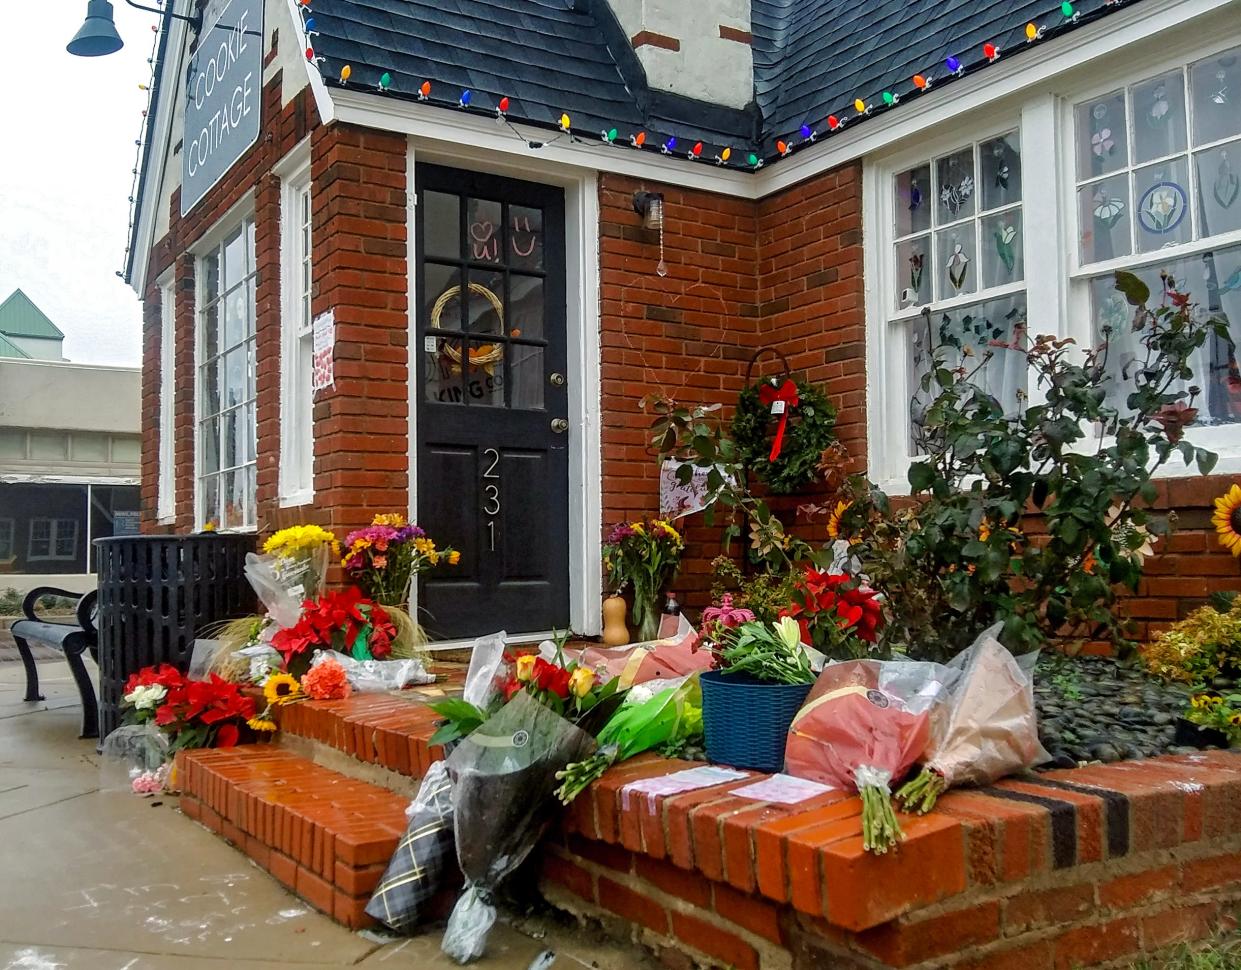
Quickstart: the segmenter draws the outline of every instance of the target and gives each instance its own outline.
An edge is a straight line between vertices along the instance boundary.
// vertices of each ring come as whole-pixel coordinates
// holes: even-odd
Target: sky
[[[5,26],[0,32],[0,59],[8,82],[0,92],[0,290],[0,301],[20,286],[65,334],[64,357],[77,362],[137,366],[140,362],[141,306],[134,291],[115,274],[124,267],[131,182],[146,95],[138,86],[149,82],[155,14],[136,11],[121,0],[114,0],[116,26],[126,46],[119,52],[98,58],[74,57],[64,49],[84,20],[87,0],[13,0],[5,5]]]

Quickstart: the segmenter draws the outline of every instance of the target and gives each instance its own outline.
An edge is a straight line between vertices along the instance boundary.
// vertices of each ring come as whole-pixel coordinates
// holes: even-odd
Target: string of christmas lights
[[[149,129],[148,120],[150,113],[153,109],[153,95],[156,77],[160,66],[157,60],[159,45],[159,25],[152,25],[153,38],[151,51],[147,61],[151,68],[151,77],[147,83],[141,83],[137,86],[146,93],[146,103],[141,112],[141,119],[138,137],[135,141],[136,150],[134,163],[131,174],[131,184],[128,196],[128,221],[124,261],[126,267],[128,267],[136,215],[138,184],[142,167],[143,154],[146,146],[145,139]],[[116,271],[116,275],[123,279],[125,275],[125,269]]]
[[[751,151],[742,156],[728,145],[711,154],[701,140],[682,146],[674,134],[661,142],[651,139],[645,131],[635,131],[624,138],[615,126],[595,134],[573,127],[569,113],[561,113],[558,123],[521,119],[523,126],[559,132],[555,137],[544,140],[532,139],[517,129],[508,119],[510,99],[503,95],[493,108],[478,106],[474,92],[465,89],[455,98],[437,96],[431,80],[423,80],[414,97],[417,102],[440,108],[455,109],[478,116],[489,116],[508,127],[529,148],[537,150],[567,137],[570,142],[583,144],[601,141],[608,145],[645,151],[690,161],[702,161],[733,170],[754,171],[768,163],[786,157],[837,134],[850,125],[896,107],[904,99],[925,94],[933,88],[963,77],[1000,60],[1003,53],[995,43],[987,42],[975,51],[945,57],[941,75],[928,70],[912,75],[905,90],[887,89],[870,99],[855,97],[851,114],[846,110],[826,115],[824,132],[807,121],[796,131],[774,139],[774,153],[768,154]],[[1078,26],[1092,22],[1136,0],[1106,0],[1090,14],[1077,9],[1081,0],[1065,0],[1042,17],[1025,25],[1025,47],[1050,40]],[[306,40],[306,58],[320,71],[325,83],[349,88],[353,70],[347,62],[330,74],[323,70],[327,59],[316,54],[311,39],[317,34],[309,0],[299,0]],[[404,99],[410,96],[391,90],[392,74],[384,70],[374,88],[380,93]]]

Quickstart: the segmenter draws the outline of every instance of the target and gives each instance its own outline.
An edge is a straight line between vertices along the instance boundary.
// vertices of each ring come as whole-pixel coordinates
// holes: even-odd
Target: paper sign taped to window
[[[313,322],[313,338],[312,391],[317,391],[334,386],[334,353],[335,335],[334,312],[329,311],[315,318]]]

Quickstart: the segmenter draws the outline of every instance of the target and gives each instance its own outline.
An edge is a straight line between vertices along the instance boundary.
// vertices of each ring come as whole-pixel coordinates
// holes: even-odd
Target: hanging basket
[[[700,676],[703,701],[703,718],[707,758],[713,763],[766,772],[780,772],[783,767],[788,729],[810,691],[811,684],[791,685],[761,682],[742,674],[727,674],[717,671],[705,671]]]

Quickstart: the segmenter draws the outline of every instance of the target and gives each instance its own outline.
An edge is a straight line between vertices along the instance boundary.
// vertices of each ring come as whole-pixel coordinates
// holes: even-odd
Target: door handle
[[[551,430],[556,433],[563,433],[567,431],[569,427],[569,422],[563,418],[554,418],[551,422]]]
[[[561,373],[555,372],[550,375],[548,382],[554,386],[564,386],[566,382],[565,376]]]

